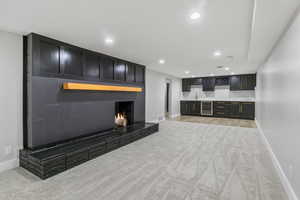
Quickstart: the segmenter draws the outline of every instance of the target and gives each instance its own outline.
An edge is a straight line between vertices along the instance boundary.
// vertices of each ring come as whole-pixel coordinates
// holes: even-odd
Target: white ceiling
[[[228,74],[231,70],[236,73],[243,73],[256,72],[257,68],[266,58],[275,43],[287,25],[299,5],[299,0],[157,0],[31,0],[0,0],[0,29],[21,34],[35,32],[86,48],[108,54],[145,65],[151,69],[173,75],[177,77],[196,76],[205,76],[211,73],[218,75]],[[189,15],[196,11],[201,14],[200,19],[193,22],[189,19]],[[107,46],[104,41],[106,37],[112,37],[115,41],[113,45]],[[217,58],[212,55],[215,50],[221,50],[223,55]],[[229,71],[215,69],[220,65],[230,67]],[[158,63],[158,59],[165,59],[166,63],[162,65]],[[186,70],[191,71],[189,75],[184,74]],[[226,57],[233,56],[233,60]]]

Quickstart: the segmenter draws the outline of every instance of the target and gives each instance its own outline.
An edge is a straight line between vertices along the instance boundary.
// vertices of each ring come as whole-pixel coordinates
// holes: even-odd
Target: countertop
[[[198,99],[181,99],[181,101],[232,101],[247,102],[255,102],[255,99],[253,98],[228,98],[224,99],[218,98],[200,98]]]

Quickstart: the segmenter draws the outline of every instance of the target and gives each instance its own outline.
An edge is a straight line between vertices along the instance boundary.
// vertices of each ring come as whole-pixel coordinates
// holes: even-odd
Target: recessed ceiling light
[[[193,78],[196,76],[194,75],[190,76]]]
[[[185,70],[185,74],[189,74],[191,72],[187,70],[186,72]]]
[[[225,67],[225,70],[228,71],[231,69],[229,67]]]
[[[214,76],[213,72],[212,74],[211,72],[210,76]]]
[[[221,56],[222,54],[223,53],[219,50],[218,50],[214,52],[214,56],[217,57]]]
[[[113,42],[115,41],[111,38],[109,37],[105,39],[105,43],[110,45],[111,44],[115,43]]]
[[[236,73],[232,72],[231,71],[231,75],[234,75]]]
[[[191,14],[190,17],[191,20],[195,20],[201,17],[200,13],[196,12],[195,12]]]
[[[160,64],[165,64],[165,60],[161,59],[159,61]]]

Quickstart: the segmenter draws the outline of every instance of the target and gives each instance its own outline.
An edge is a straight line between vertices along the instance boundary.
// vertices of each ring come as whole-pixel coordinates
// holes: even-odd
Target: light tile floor
[[[43,181],[20,168],[10,170],[0,174],[0,200],[7,200],[141,200],[288,200],[287,196],[283,189],[275,170],[268,152],[261,140],[256,128],[244,128],[228,126],[206,125],[205,124],[173,121],[165,121],[160,124],[160,131],[154,134],[76,167],[56,176]]]
[[[228,126],[246,127],[249,128],[256,128],[256,125],[254,120],[246,120],[238,119],[220,118],[209,117],[191,116],[180,116],[169,120],[181,121],[186,122],[191,122],[207,124],[221,125]]]

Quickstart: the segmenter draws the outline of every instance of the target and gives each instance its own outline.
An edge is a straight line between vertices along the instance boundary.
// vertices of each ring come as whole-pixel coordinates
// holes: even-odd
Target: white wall
[[[256,94],[257,101],[256,106],[256,115],[257,121],[262,131],[266,137],[284,172],[295,191],[298,197],[300,197],[300,16],[298,15],[292,25],[279,42],[266,63],[258,71]]]
[[[22,54],[23,50],[22,43],[22,36],[5,32],[0,31],[0,67],[1,71],[0,76],[0,172],[8,168],[15,167],[17,164],[18,150],[22,145],[22,70],[23,66],[22,59],[23,58]]]
[[[170,87],[171,97],[170,113],[173,117],[180,114],[180,108],[181,86],[181,79],[177,78],[161,73],[147,69],[146,72],[146,121],[150,122],[151,121],[156,121],[164,119],[165,110],[166,86],[166,81],[169,80],[171,81],[171,89]]]

